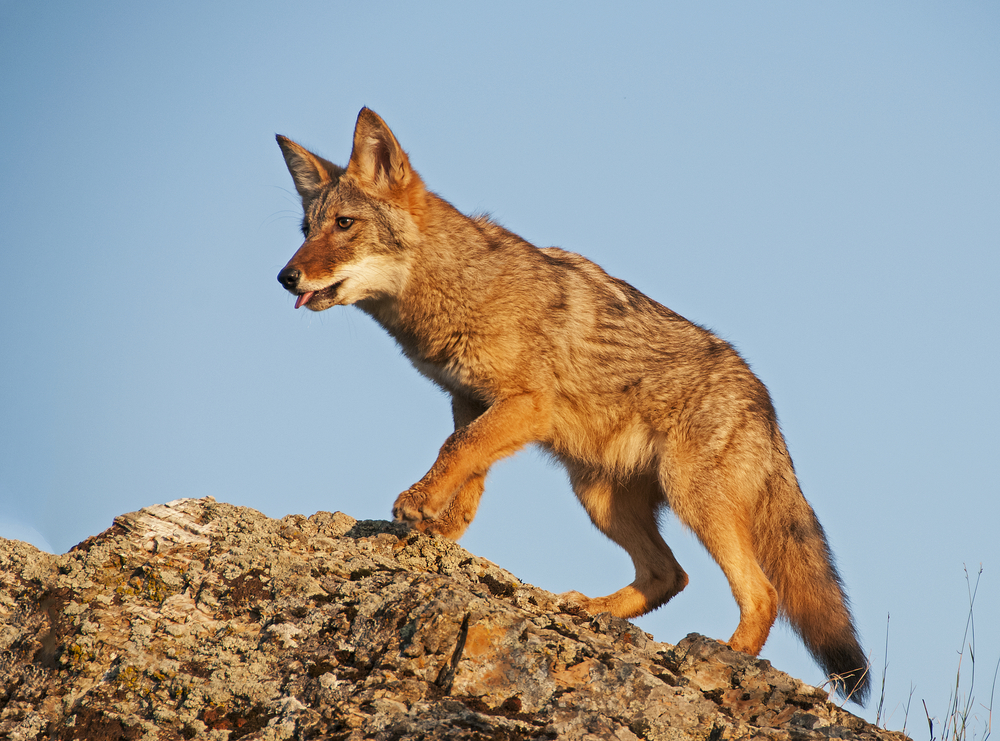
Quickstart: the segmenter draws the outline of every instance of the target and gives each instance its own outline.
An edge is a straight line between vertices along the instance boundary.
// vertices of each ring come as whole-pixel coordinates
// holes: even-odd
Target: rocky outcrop
[[[903,738],[875,728],[827,701],[825,693],[711,640],[693,634],[676,646],[658,643],[630,623],[606,615],[592,617],[561,607],[556,596],[521,582],[513,575],[446,540],[424,536],[392,523],[355,520],[343,514],[292,515],[279,520],[210,499],[180,500],[120,516],[111,528],[61,556],[43,553],[22,542],[0,540],[0,738],[18,739],[556,739]]]

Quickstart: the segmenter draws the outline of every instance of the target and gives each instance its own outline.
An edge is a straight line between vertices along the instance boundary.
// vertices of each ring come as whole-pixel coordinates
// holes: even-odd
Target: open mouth
[[[341,280],[325,288],[315,291],[307,291],[297,295],[295,309],[305,306],[318,297],[321,300],[333,300],[343,280]]]

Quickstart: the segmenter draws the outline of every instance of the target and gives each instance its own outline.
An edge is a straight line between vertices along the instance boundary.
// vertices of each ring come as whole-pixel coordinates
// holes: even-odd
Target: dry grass
[[[972,740],[985,741],[990,737],[992,729],[992,711],[997,679],[1000,671],[1000,659],[995,666],[990,686],[988,704],[977,703],[975,693],[976,673],[975,602],[983,567],[979,567],[974,584],[966,567],[965,572],[969,601],[969,606],[965,630],[959,651],[954,688],[950,694],[944,718],[939,720],[931,715],[925,699],[922,703],[927,721],[930,741],[959,741]],[[886,670],[889,662],[886,658],[882,675],[882,685],[875,723],[879,725],[884,719]],[[913,691],[912,687],[906,704],[902,731],[905,735]],[[888,656],[888,623],[887,619],[886,644],[886,657]]]

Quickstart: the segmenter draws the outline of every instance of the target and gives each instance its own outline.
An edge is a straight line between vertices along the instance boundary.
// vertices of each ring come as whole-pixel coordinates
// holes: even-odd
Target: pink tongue
[[[302,294],[298,295],[295,305],[295,309],[297,309],[304,305],[308,303],[310,299],[315,295],[315,291],[309,291]]]

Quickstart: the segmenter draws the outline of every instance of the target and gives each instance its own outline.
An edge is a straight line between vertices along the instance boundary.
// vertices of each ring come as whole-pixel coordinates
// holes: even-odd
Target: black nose
[[[290,267],[286,267],[278,274],[277,279],[288,291],[295,291],[301,278],[301,271],[295,268]]]

